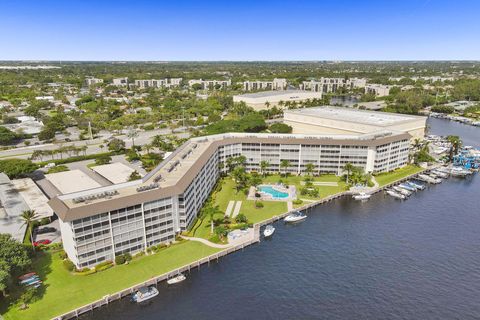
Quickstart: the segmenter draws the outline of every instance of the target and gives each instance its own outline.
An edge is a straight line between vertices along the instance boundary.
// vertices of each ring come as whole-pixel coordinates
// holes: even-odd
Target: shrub
[[[75,275],[80,275],[84,276],[96,273],[97,271],[96,269],[84,268],[81,269],[76,271]]]
[[[143,128],[145,131],[150,131],[155,129],[155,128],[154,124],[147,124],[149,125],[144,125]]]
[[[70,272],[72,272],[75,268],[75,266],[73,262],[67,259],[63,261],[63,266]]]
[[[293,204],[298,205],[303,203],[303,200],[299,199],[296,199],[292,201]]]
[[[238,223],[246,223],[248,220],[246,216],[243,214],[241,213],[236,216],[235,221]]]
[[[59,257],[62,261],[63,260],[67,259],[68,256],[66,252],[64,251],[60,251],[59,253]]]
[[[115,263],[116,265],[120,265],[125,264],[126,260],[124,255],[119,255],[115,257]]]
[[[37,288],[33,287],[29,287],[20,297],[19,299],[22,303],[27,304],[28,304],[37,300],[38,299],[37,292]]]
[[[141,257],[145,255],[145,252],[143,251],[141,251],[137,253],[133,256],[133,258],[137,258]]]
[[[110,267],[114,264],[113,263],[111,260],[106,260],[108,261],[105,261],[96,265],[95,268],[95,270],[99,271],[100,270],[104,270],[103,268],[107,266]]]
[[[264,206],[265,205],[261,202],[256,202],[255,205],[256,208],[263,208]]]
[[[47,173],[48,174],[62,172],[68,171],[70,170],[67,166],[63,165],[60,165],[53,167],[48,170]]]
[[[124,256],[126,261],[131,261],[132,259],[132,257],[130,253],[125,253]]]

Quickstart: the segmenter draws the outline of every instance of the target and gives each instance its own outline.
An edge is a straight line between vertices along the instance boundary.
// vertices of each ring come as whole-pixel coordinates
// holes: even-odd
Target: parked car
[[[42,227],[44,228],[39,228],[36,230],[36,234],[40,234],[49,233],[57,231],[57,229],[53,227]]]
[[[51,240],[47,239],[43,239],[45,240],[40,240],[33,243],[34,246],[45,245],[47,245],[51,243]]]

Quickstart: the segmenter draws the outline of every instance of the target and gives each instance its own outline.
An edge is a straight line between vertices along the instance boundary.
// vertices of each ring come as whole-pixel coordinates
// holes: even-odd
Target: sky
[[[237,1],[179,0],[161,1],[127,0],[106,1],[76,0],[24,0],[18,1],[0,0],[0,60],[82,60],[193,61],[222,61],[349,60],[480,60],[480,0],[422,0],[346,1],[298,0],[294,1],[244,0]]]

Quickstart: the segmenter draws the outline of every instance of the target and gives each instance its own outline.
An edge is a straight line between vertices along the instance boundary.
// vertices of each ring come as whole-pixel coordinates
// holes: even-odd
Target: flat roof
[[[274,90],[270,91],[264,91],[260,92],[243,94],[239,95],[236,95],[236,97],[251,98],[259,98],[272,97],[285,95],[296,94],[306,94],[310,95],[315,92],[311,91],[295,90],[278,90],[272,91]]]
[[[67,194],[101,187],[101,185],[97,182],[78,169],[75,170],[56,173],[45,175],[46,179],[50,182],[63,194]]]
[[[120,183],[128,181],[129,177],[130,177],[131,173],[135,171],[135,169],[131,168],[124,164],[119,162],[109,164],[101,165],[92,167],[91,169],[113,183]]]
[[[361,110],[342,107],[324,106],[318,107],[290,110],[285,110],[284,114],[290,114],[331,119],[341,121],[353,122],[379,126],[389,126],[420,119],[425,117],[401,114],[393,113],[370,111]]]
[[[4,233],[11,234],[13,238],[23,243],[23,239],[26,230],[26,226],[20,217],[22,212],[29,209],[29,207],[8,177],[4,173],[0,173],[0,199],[1,203],[0,208],[0,233]]]
[[[45,195],[39,188],[31,178],[26,178],[22,179],[11,180],[16,189],[20,194],[30,209],[35,210],[39,218],[49,217],[53,216],[53,211],[48,204],[48,199]]]

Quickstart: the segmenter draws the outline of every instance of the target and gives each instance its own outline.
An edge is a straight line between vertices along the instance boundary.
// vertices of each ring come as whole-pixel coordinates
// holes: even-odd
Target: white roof
[[[129,177],[135,170],[119,162],[109,164],[96,166],[92,167],[92,170],[99,174],[105,178],[113,183],[120,183],[128,181]]]
[[[323,106],[321,107],[308,108],[292,110],[285,110],[284,114],[295,114],[315,117],[332,119],[342,121],[362,123],[371,125],[382,126],[388,126],[419,119],[421,117],[416,116],[392,113],[360,110],[342,107]]]
[[[65,194],[82,191],[97,188],[102,186],[80,170],[76,169],[76,170],[62,172],[50,174],[47,174],[45,177],[63,194]]]
[[[22,179],[12,180],[12,182],[16,189],[20,194],[30,209],[35,210],[39,218],[49,217],[53,216],[53,211],[48,204],[48,199],[38,187],[33,180],[29,178]]]

